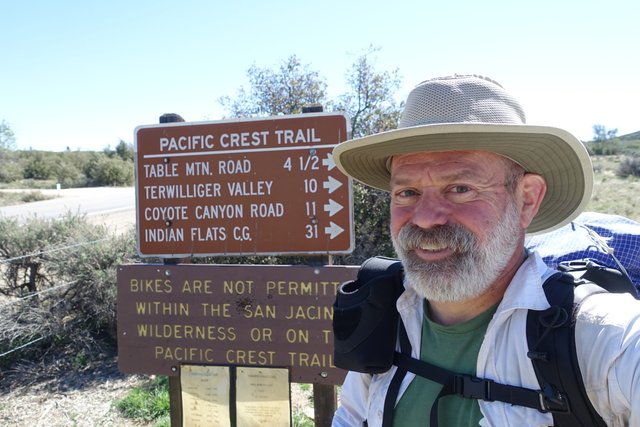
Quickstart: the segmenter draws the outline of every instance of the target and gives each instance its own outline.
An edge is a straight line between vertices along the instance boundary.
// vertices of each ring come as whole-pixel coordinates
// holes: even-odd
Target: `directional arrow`
[[[323,188],[327,189],[329,190],[329,194],[331,194],[337,189],[342,186],[342,183],[338,180],[330,176],[329,176],[327,181],[323,182]]]
[[[328,168],[328,171],[331,171],[334,167],[335,169],[335,163],[334,161],[331,153],[327,153],[327,157],[326,158],[322,160],[322,164]]]
[[[329,234],[330,235],[330,239],[333,239],[344,231],[345,230],[333,222],[330,222],[330,226],[329,227],[325,227],[325,234]]]
[[[343,209],[343,206],[340,204],[331,199],[329,199],[329,203],[324,205],[324,211],[329,212],[330,217],[333,216],[337,213]]]

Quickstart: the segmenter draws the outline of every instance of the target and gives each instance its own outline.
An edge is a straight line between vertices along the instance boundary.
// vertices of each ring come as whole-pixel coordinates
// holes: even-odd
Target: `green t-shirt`
[[[435,323],[428,318],[428,306],[425,302],[425,313],[423,321],[421,344],[421,360],[425,361],[457,373],[475,375],[477,358],[487,327],[497,308],[497,305],[474,318],[463,323],[451,326],[445,326]],[[398,427],[428,427],[431,407],[442,387],[441,384],[416,376],[400,399],[394,411],[393,426]],[[482,417],[477,399],[468,399],[455,395],[450,395],[440,398],[438,412],[439,426],[456,427],[478,426]]]

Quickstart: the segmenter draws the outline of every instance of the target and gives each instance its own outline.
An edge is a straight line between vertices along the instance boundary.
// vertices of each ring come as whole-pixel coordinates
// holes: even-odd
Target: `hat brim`
[[[398,129],[344,142],[335,147],[333,154],[334,161],[342,172],[365,184],[389,192],[390,174],[387,164],[389,158],[396,155],[419,152],[431,152],[473,150],[490,151],[511,159],[523,166],[527,172],[533,172],[542,175],[547,184],[547,191],[539,210],[526,232],[530,234],[538,234],[556,229],[568,223],[580,214],[590,200],[593,189],[593,172],[590,157],[582,143],[569,133],[561,129],[541,126],[466,123],[462,124],[432,124]]]

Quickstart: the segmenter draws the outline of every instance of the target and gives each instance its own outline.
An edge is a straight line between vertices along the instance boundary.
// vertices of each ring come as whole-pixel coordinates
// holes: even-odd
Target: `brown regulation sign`
[[[323,266],[199,265],[188,264],[172,265],[137,265],[120,265],[118,273],[118,366],[122,372],[178,376],[182,364],[282,367],[290,367],[292,382],[327,384],[341,384],[346,373],[333,365],[332,307],[338,286],[345,281],[356,279],[358,266]]]
[[[334,146],[348,138],[348,121],[343,114],[317,113],[252,120],[182,123],[142,126],[135,130],[137,231],[138,248],[141,255],[174,258],[195,255],[337,254],[351,252],[353,248],[353,222],[351,181],[336,168],[331,153]]]

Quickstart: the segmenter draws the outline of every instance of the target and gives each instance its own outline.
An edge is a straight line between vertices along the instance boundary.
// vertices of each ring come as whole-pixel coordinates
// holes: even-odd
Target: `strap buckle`
[[[486,401],[494,401],[491,397],[491,388],[494,381],[480,378],[469,375],[456,375],[454,378],[454,383],[455,393],[462,396],[462,397],[480,399]]]
[[[571,412],[568,400],[564,394],[558,391],[550,384],[546,384],[539,392],[539,396],[541,409],[542,412],[561,413],[569,413]]]

